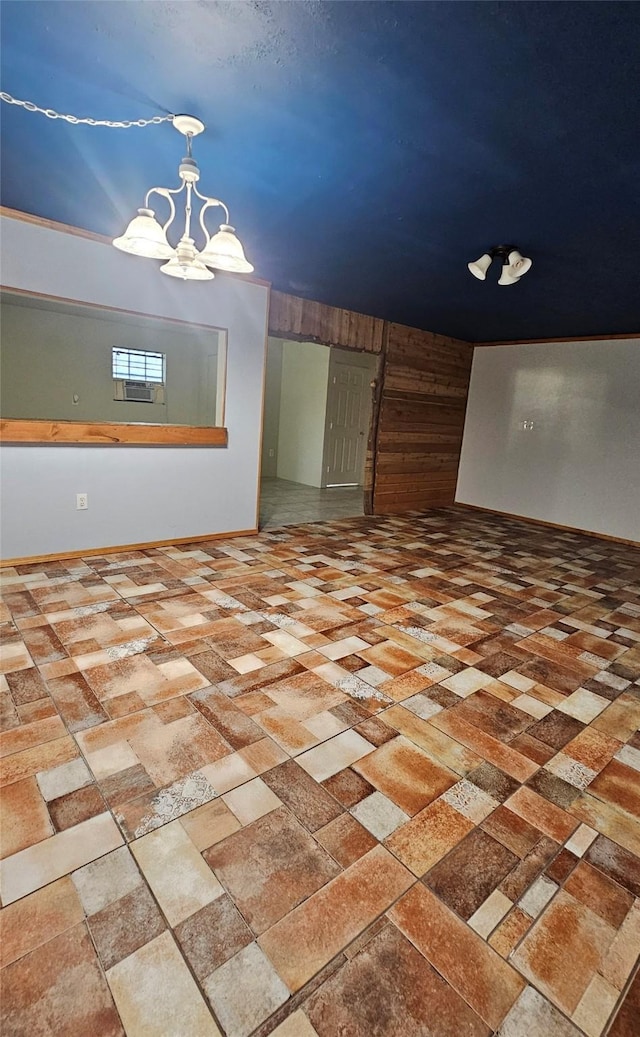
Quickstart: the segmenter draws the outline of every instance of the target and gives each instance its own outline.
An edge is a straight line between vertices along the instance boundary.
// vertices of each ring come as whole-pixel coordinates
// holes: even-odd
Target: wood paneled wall
[[[473,350],[469,343],[396,324],[389,324],[385,338],[384,365],[374,464],[373,514],[381,514],[449,505],[454,502]]]
[[[316,341],[326,344],[378,354],[382,351],[384,323],[381,319],[274,291],[272,290],[269,317],[269,334],[282,338],[304,341]]]
[[[394,513],[449,505],[454,502],[473,350],[473,346],[462,341],[272,291],[268,333],[281,338],[322,343],[380,355],[380,363],[373,395],[372,420],[365,469],[365,511],[374,514]]]

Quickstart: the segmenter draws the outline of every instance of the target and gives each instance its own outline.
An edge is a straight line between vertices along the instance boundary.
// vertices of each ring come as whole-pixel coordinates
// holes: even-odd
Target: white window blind
[[[112,351],[112,363],[113,379],[119,379],[164,384],[165,378],[166,357],[164,353],[115,347]]]

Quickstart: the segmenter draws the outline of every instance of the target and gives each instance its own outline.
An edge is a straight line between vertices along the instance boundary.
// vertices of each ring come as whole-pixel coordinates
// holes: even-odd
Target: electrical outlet
[[[76,496],[76,510],[88,510],[88,493],[77,493]]]
[[[273,448],[270,448],[268,454],[269,457],[272,458],[274,457],[275,452]]]

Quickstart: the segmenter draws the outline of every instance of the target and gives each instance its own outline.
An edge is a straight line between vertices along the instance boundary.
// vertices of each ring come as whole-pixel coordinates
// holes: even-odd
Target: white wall
[[[161,447],[70,445],[6,445],[2,447],[2,545],[4,558],[70,551],[255,528],[262,413],[262,399],[268,288],[223,275],[210,282],[179,282],[160,274],[158,263],[125,255],[108,245],[4,216],[0,224],[2,240],[2,275],[5,286],[156,315],[228,328],[226,418],[229,447]],[[89,494],[89,509],[81,513],[75,510],[76,492]]]
[[[322,483],[322,466],[330,349],[319,344],[285,341],[283,345],[281,394],[277,473],[278,477],[312,486],[320,487]]]
[[[627,539],[640,540],[640,338],[636,339],[485,347],[475,348],[457,488],[457,501]],[[522,421],[534,421],[534,430],[523,431]]]
[[[282,356],[283,344],[280,339],[268,338],[266,362],[262,456],[262,465],[261,474],[263,478],[273,478],[277,476],[279,430],[282,374]]]
[[[219,332],[213,330],[121,314],[112,310],[84,309],[75,305],[52,303],[26,296],[18,296],[5,292],[0,307],[0,405],[3,418],[48,419],[77,421],[166,423],[210,426],[223,423],[216,420],[216,376]],[[112,375],[112,348],[117,347],[163,352],[166,359],[165,403],[139,403],[114,400],[114,381]]]

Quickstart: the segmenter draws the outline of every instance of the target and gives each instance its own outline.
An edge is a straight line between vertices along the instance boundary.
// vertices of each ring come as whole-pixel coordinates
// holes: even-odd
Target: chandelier
[[[166,261],[160,269],[162,273],[185,280],[210,280],[215,276],[210,268],[233,273],[250,273],[255,269],[246,259],[242,245],[230,223],[229,211],[221,200],[201,194],[196,185],[200,178],[200,171],[192,155],[192,139],[206,128],[198,118],[187,115],[175,115],[172,119],[173,125],[186,139],[186,155],[181,161],[178,172],[182,184],[178,188],[153,187],[146,193],[144,205],[131,221],[123,234],[113,240],[113,245],[122,251],[137,256]],[[184,192],[184,230],[175,248],[167,240],[167,231],[176,217],[175,197]],[[199,214],[199,224],[205,241],[204,248],[197,250],[192,232],[192,205],[193,195],[202,202]],[[209,233],[204,217],[207,210],[215,206],[224,209],[226,220],[212,237]],[[154,193],[167,201],[170,211],[168,221],[162,226],[149,206],[150,198]]]
[[[502,265],[501,274],[497,283],[501,286],[516,284],[520,279],[532,266],[532,259],[523,256],[515,245],[501,245],[492,248],[477,260],[467,264],[469,270],[477,279],[485,280],[488,269],[494,258],[500,258]]]

